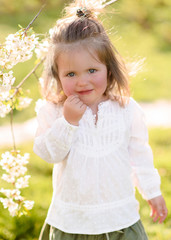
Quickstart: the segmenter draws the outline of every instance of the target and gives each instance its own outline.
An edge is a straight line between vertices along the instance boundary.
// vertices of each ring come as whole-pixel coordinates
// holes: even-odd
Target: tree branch
[[[33,73],[38,81],[39,81],[39,77],[37,75],[35,71],[34,73]]]
[[[16,151],[16,146],[14,133],[13,122],[13,107],[10,112],[10,119],[11,131],[13,142],[13,150]]]
[[[45,59],[44,57],[31,71],[31,72],[26,75],[28,76],[24,76],[26,77],[15,87],[15,91],[13,95],[11,97],[12,100],[17,93],[19,89],[24,83],[36,70],[39,66]]]
[[[41,8],[37,14],[33,19],[28,25],[25,29],[26,30],[22,33],[25,34],[28,29],[29,29],[31,25],[36,19],[40,14],[45,6],[47,5],[45,3]]]

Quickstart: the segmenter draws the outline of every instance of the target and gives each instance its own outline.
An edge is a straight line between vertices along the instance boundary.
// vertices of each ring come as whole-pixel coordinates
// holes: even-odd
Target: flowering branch
[[[44,61],[46,54],[48,46],[48,40],[40,41],[38,37],[34,33],[30,27],[31,25],[37,18],[41,12],[45,5],[44,4],[38,13],[25,29],[21,28],[19,31],[14,34],[10,34],[6,39],[5,44],[0,44],[0,117],[5,117],[9,112],[11,116],[10,119],[11,130],[13,142],[13,151],[3,153],[0,161],[0,165],[5,172],[6,170],[6,174],[3,174],[1,178],[5,181],[12,184],[12,189],[7,189],[1,188],[0,193],[4,196],[0,198],[0,202],[2,202],[3,206],[9,210],[11,216],[20,216],[24,214],[28,214],[28,211],[32,209],[34,202],[26,200],[21,194],[20,188],[21,189],[29,186],[28,181],[30,177],[29,175],[25,175],[27,171],[26,163],[28,165],[29,154],[25,153],[22,157],[16,147],[13,124],[13,113],[14,109],[21,110],[29,105],[32,99],[25,97],[22,90],[22,86],[27,79],[33,74],[38,78],[36,74],[36,71],[40,64]],[[17,86],[14,86],[15,78],[12,70],[8,71],[8,69],[12,69],[16,64],[20,62],[24,62],[32,58],[33,54],[33,49],[36,54],[38,59],[38,63],[24,78]]]

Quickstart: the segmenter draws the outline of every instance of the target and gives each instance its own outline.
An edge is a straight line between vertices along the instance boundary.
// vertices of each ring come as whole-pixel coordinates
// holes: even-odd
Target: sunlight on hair
[[[135,61],[126,63],[126,67],[128,71],[128,73],[130,77],[134,77],[136,76],[138,72],[142,72],[144,68],[144,65],[146,58],[142,58],[142,59]]]

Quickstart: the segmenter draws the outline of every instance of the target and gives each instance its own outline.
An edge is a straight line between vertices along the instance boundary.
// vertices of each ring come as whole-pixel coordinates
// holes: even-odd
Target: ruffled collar
[[[98,104],[98,110],[96,114],[94,114],[92,110],[88,105],[87,108],[81,120],[80,119],[80,123],[85,121],[89,124],[87,125],[93,125],[97,126],[99,120],[101,120],[105,115],[105,108],[107,111],[109,104],[110,106],[111,102],[113,102],[111,99],[106,99],[108,100],[103,101]]]

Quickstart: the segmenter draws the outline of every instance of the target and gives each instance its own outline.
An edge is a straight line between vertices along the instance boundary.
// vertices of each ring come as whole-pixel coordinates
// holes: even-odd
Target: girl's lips
[[[91,90],[86,90],[80,91],[77,93],[83,95],[90,94],[93,90],[92,88]]]

